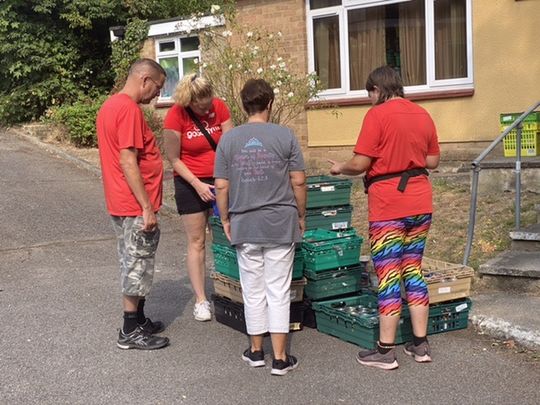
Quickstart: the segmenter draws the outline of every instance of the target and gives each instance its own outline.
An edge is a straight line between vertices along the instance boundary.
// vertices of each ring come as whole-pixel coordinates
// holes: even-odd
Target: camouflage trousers
[[[135,217],[111,216],[113,225],[117,239],[117,246],[120,265],[120,277],[122,293],[129,296],[146,296],[150,291],[153,282],[155,255],[158,245],[160,237],[160,231],[158,225],[153,231],[143,231],[143,220],[142,216]]]

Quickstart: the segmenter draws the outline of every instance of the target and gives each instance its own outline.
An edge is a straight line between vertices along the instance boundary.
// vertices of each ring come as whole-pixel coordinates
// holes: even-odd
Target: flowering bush
[[[318,92],[322,89],[319,81],[314,73],[302,74],[294,72],[289,62],[278,53],[284,49],[281,32],[272,33],[261,29],[250,29],[237,23],[233,12],[227,11],[225,15],[226,23],[226,30],[208,29],[201,34],[202,71],[205,76],[212,84],[218,96],[225,100],[231,111],[233,122],[238,125],[246,121],[247,116],[243,110],[240,96],[240,92],[245,82],[251,78],[261,78],[265,80],[274,88],[275,98],[272,111],[271,122],[282,124],[286,124],[299,115],[305,108],[306,103],[311,99],[316,97]],[[212,6],[212,13],[220,12],[219,6]]]

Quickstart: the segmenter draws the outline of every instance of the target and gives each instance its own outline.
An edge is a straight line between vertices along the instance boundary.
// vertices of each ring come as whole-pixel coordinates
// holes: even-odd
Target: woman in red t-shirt
[[[215,198],[213,191],[213,179],[215,148],[222,134],[233,127],[229,110],[223,101],[214,97],[212,87],[206,79],[195,74],[184,76],[177,86],[174,96],[175,104],[167,113],[164,122],[165,151],[174,171],[175,198],[178,212],[182,217],[188,243],[186,263],[188,272],[196,298],[193,314],[196,320],[207,321],[211,319],[210,304],[205,295],[205,242],[209,211]],[[207,135],[203,134],[199,127],[190,116],[188,109],[206,130]],[[207,136],[213,140],[214,147],[211,143]]]
[[[357,175],[366,172],[365,184],[368,189],[369,225],[369,236],[373,263],[378,277],[378,297],[380,320],[380,334],[376,350],[358,352],[357,359],[360,364],[386,369],[398,368],[394,344],[401,311],[401,280],[404,284],[413,327],[413,342],[406,344],[404,348],[405,353],[414,357],[417,362],[431,362],[430,348],[426,338],[429,306],[428,288],[421,272],[421,264],[427,234],[431,223],[432,205],[432,191],[426,169],[433,169],[438,166],[440,155],[435,126],[427,111],[404,98],[403,87],[400,77],[392,67],[384,66],[374,70],[367,79],[366,88],[374,106],[366,114],[352,158],[346,162],[331,161],[331,174]]]

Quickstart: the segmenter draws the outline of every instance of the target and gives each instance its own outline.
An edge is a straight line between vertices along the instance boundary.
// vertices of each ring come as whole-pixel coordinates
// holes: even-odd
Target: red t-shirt
[[[213,177],[215,153],[207,140],[182,106],[176,104],[170,108],[164,120],[164,129],[175,130],[181,134],[180,159],[194,175],[200,178],[209,177]],[[208,114],[204,116],[197,116],[217,144],[222,134],[221,124],[230,119],[230,113],[228,108],[224,102],[218,98],[214,98]]]
[[[373,157],[372,164],[367,173],[368,177],[403,171],[409,169],[426,167],[426,155],[436,155],[440,153],[435,126],[429,114],[421,107],[405,99],[397,98],[373,107],[366,113],[357,143],[354,149],[354,153]],[[407,216],[432,213],[432,192],[431,185],[426,175],[409,178],[407,186],[403,193],[397,190],[400,177],[375,182],[371,185],[368,193],[369,221],[381,221],[402,218]]]
[[[137,160],[146,191],[156,212],[160,209],[162,202],[163,165],[160,153],[154,136],[144,119],[141,109],[128,95],[119,93],[112,96],[103,104],[98,113],[96,121],[97,134],[106,202],[109,213],[116,216],[142,216],[142,209],[131,190],[120,166],[120,153],[121,149],[136,148],[138,152]]]

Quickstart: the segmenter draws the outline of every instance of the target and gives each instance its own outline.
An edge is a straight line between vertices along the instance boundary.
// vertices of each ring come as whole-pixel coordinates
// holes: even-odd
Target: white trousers
[[[267,332],[274,333],[288,333],[290,318],[290,289],[295,248],[295,244],[278,244],[244,243],[236,246],[244,306],[244,311],[248,335],[259,335]]]

